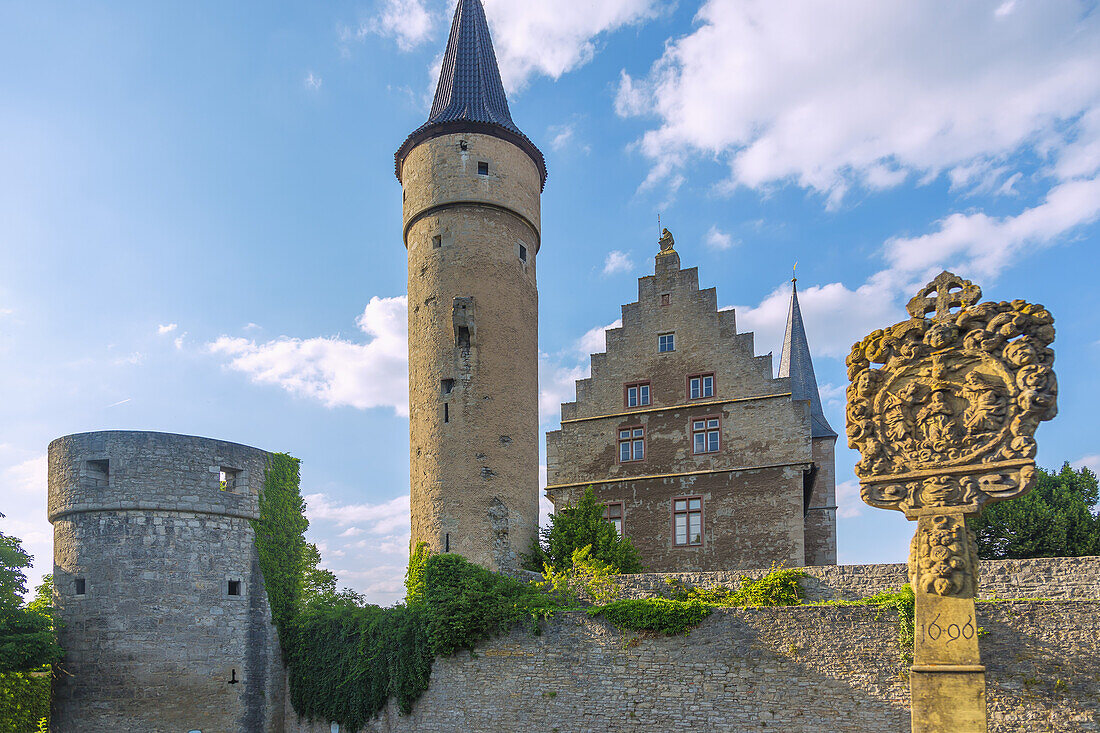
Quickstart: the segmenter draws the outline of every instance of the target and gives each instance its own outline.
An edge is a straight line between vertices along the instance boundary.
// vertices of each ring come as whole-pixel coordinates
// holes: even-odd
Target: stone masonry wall
[[[582,612],[563,613],[544,624],[538,637],[524,627],[479,646],[474,653],[461,653],[435,662],[430,687],[407,717],[398,715],[392,703],[367,729],[373,733],[415,731],[537,731],[561,732],[705,730],[737,732],[771,730],[787,733],[901,733],[909,730],[907,677],[898,649],[896,615],[864,607],[811,607],[720,609],[687,636],[659,637],[623,632]],[[1100,601],[1010,601],[977,605],[984,662],[987,666],[991,732],[1100,731]],[[330,733],[329,722],[302,723],[288,710],[287,730],[296,733]]]
[[[637,301],[622,306],[622,327],[605,331],[606,351],[591,356],[591,377],[576,382],[576,401],[562,404],[561,429],[547,433],[547,495],[557,508],[571,503],[591,483],[602,503],[623,502],[624,531],[638,549],[644,566],[664,571],[751,567],[777,562],[797,565],[835,562],[835,512],[815,509],[812,520],[806,519],[803,473],[820,460],[821,491],[814,497],[818,506],[832,506],[832,452],[819,445],[815,455],[807,404],[791,402],[789,378],[773,379],[771,356],[754,356],[753,334],[737,334],[734,311],[718,311],[715,288],[699,289],[697,268],[680,269],[679,254],[664,251],[656,257],[654,275],[639,279]],[[698,547],[676,545],[671,531],[675,497],[702,496],[702,540]],[[718,450],[695,453],[692,428],[698,420],[718,420]],[[638,433],[644,449],[642,456],[620,454],[620,437],[624,431],[633,438]],[[689,379],[703,375],[713,377],[713,394],[691,393]],[[629,405],[628,387],[648,384],[649,404]],[[659,335],[674,335],[674,350],[659,351]],[[808,557],[805,538],[808,520],[814,545]]]
[[[49,450],[49,504],[54,530],[54,599],[61,621],[59,636],[65,656],[54,685],[52,729],[60,733],[126,731],[277,733],[282,730],[284,677],[277,638],[261,576],[250,519],[258,517],[258,497],[270,454],[247,446],[193,437],[155,433],[114,431],[70,436],[54,441]],[[238,471],[232,491],[221,490],[220,469]],[[109,461],[106,479],[93,462]]]
[[[1100,599],[1100,557],[1080,557],[1076,558],[1040,558],[1024,560],[981,561],[980,598],[995,598]],[[908,581],[906,564],[878,564],[874,565],[850,565],[800,568],[808,575],[802,581],[808,603],[832,600],[859,600],[883,591],[896,589]],[[668,595],[670,591],[669,578],[689,586],[709,588],[721,585],[736,588],[743,574],[757,579],[767,573],[768,568],[744,571],[693,572],[685,573],[646,573],[618,576],[625,598],[639,598]]]
[[[491,135],[456,133],[430,139],[411,150],[401,166],[408,273],[411,516],[412,542],[427,542],[435,552],[452,551],[493,570],[518,565],[518,554],[527,551],[538,529],[538,308],[536,264],[539,240],[540,175],[532,159],[517,146]],[[488,164],[487,174],[478,173],[479,163]]]

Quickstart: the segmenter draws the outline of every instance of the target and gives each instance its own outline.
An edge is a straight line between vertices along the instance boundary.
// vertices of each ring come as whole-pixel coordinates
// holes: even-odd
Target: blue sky
[[[59,435],[98,429],[146,429],[206,435],[300,456],[314,539],[340,580],[383,604],[399,599],[408,538],[405,269],[393,151],[426,117],[453,7],[450,0],[369,0],[316,4],[102,2],[67,5],[0,1],[0,229],[0,513],[0,531],[22,537],[36,557],[35,577],[49,570],[51,531],[45,516],[45,448]],[[844,356],[854,339],[899,319],[914,288],[946,266],[981,284],[989,300],[1024,298],[1044,304],[1056,315],[1060,416],[1039,430],[1040,465],[1100,465],[1100,293],[1100,16],[1093,1],[1019,0],[961,3],[852,0],[839,6],[795,0],[484,0],[515,119],[549,160],[539,270],[542,428],[556,428],[557,412],[624,303],[635,300],[636,278],[652,271],[657,213],[674,233],[684,266],[699,266],[702,286],[717,286],[720,305],[737,306],[739,329],[755,331],[757,353],[779,352],[793,262],[827,415],[843,431]],[[838,445],[840,559],[843,563],[904,561],[912,528],[899,516],[860,505],[852,471],[854,452]]]

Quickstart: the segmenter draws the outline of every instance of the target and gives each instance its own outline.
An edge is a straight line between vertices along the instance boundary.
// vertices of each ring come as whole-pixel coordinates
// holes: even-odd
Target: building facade
[[[822,413],[797,297],[793,295],[780,378],[773,378],[771,355],[755,356],[752,333],[737,334],[734,310],[718,310],[715,288],[699,290],[697,268],[682,269],[670,234],[665,230],[653,275],[639,279],[639,301],[622,306],[622,327],[606,331],[606,352],[591,355],[591,377],[576,382],[576,402],[562,404],[561,429],[547,434],[547,495],[557,508],[574,503],[588,484],[607,507],[607,515],[638,548],[644,566],[655,571],[735,570],[783,563],[789,566],[836,563],[833,448],[836,438]]]
[[[455,552],[492,570],[515,567],[538,531],[538,378],[536,261],[541,241],[540,198],[547,173],[542,155],[512,121],[480,0],[459,0],[431,115],[424,125],[412,133],[396,154],[396,171],[403,188],[404,241],[408,254],[410,443],[412,542],[426,542],[435,552]]]
[[[61,733],[96,731],[189,731],[257,733],[282,731],[284,678],[278,641],[262,579],[251,521],[259,518],[258,500],[270,454],[244,445],[196,437],[149,432],[108,431],[72,435],[52,441],[48,453],[48,512],[54,531],[54,601],[59,617],[59,642],[66,655],[54,680],[52,730]]]

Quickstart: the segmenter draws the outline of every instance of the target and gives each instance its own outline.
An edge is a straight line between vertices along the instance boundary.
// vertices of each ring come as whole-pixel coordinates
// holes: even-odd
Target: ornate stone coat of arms
[[[942,513],[947,506],[968,514],[978,513],[985,503],[1013,498],[1028,491],[1035,480],[1035,431],[1039,422],[1055,417],[1057,388],[1053,367],[1054,319],[1044,307],[1021,300],[975,305],[982,294],[979,286],[945,271],[908,303],[909,320],[871,334],[854,346],[848,358],[847,427],[850,446],[859,450],[862,457],[856,467],[863,500],[875,507],[904,511],[908,517]]]
[[[909,576],[915,601],[914,662],[910,669],[911,719],[914,733],[986,733],[985,668],[980,663],[974,602],[978,583],[978,560],[974,535],[966,526],[966,517],[978,514],[986,503],[1010,499],[1028,492],[1036,478],[1034,433],[1040,422],[1055,417],[1057,389],[1051,347],[1055,334],[1052,316],[1044,307],[1023,301],[977,303],[981,296],[980,287],[944,271],[908,302],[910,319],[873,333],[854,346],[848,358],[847,425],[849,445],[862,453],[856,469],[864,502],[879,508],[899,510],[918,523],[909,558]]]

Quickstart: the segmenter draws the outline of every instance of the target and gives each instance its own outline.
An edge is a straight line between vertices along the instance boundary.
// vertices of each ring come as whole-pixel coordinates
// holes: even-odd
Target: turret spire
[[[796,280],[792,278],[792,293],[779,371],[779,378],[791,378],[792,401],[810,401],[810,406],[812,434],[813,438],[837,436],[824,416],[820,397],[798,299]]]
[[[544,156],[513,122],[501,78],[484,9],[480,0],[458,0],[431,113],[426,123],[411,134],[395,155],[396,171],[399,180],[404,159],[413,147],[431,138],[446,134],[468,131],[493,135],[509,141],[523,149],[535,162],[544,186],[546,177]]]

